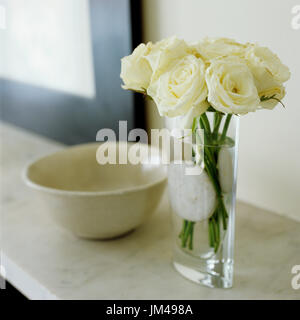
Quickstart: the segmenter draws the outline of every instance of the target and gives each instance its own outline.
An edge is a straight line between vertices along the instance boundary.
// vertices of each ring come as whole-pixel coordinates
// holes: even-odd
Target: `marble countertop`
[[[1,179],[1,262],[5,269],[7,279],[30,299],[300,299],[300,290],[294,290],[291,285],[292,275],[291,270],[293,266],[300,263],[300,223],[244,203],[237,203],[236,246],[234,288],[225,290],[206,288],[195,284],[181,277],[171,266],[171,248],[172,244],[167,201],[166,195],[160,206],[149,222],[127,236],[113,241],[90,241],[79,239],[55,225],[43,212],[33,195],[21,181],[21,170],[27,162],[42,155],[61,149],[63,145],[1,122],[1,157],[0,161]]]

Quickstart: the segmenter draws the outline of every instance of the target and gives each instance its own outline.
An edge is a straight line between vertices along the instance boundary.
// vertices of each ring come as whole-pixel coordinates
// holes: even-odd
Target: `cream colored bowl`
[[[166,184],[166,169],[157,161],[150,160],[148,164],[108,164],[100,165],[96,160],[96,153],[100,143],[90,143],[67,148],[63,150],[40,159],[30,164],[25,168],[23,176],[26,184],[38,193],[36,199],[41,201],[46,212],[60,225],[80,237],[98,239],[104,239],[113,238],[124,234],[138,227],[154,212],[159,203]],[[158,150],[147,145],[142,145],[142,150],[152,152],[158,156]],[[119,155],[118,146],[122,146],[121,155],[123,157],[125,143],[119,142],[117,146],[117,160]],[[128,147],[133,146],[129,142]]]

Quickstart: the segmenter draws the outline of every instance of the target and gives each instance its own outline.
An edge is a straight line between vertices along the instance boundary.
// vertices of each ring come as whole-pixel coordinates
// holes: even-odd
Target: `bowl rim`
[[[29,187],[36,190],[57,195],[74,196],[100,196],[121,195],[135,192],[144,190],[153,187],[162,183],[166,182],[167,178],[167,170],[161,170],[163,176],[152,182],[139,185],[131,187],[127,187],[108,191],[90,191],[68,190],[61,189],[49,187],[39,184],[30,179],[29,175],[29,171],[32,166],[39,161],[47,158],[56,154],[62,153],[66,152],[71,149],[78,149],[84,147],[95,146],[101,144],[105,142],[90,142],[88,143],[84,143],[64,148],[55,152],[50,153],[37,158],[31,161],[23,168],[21,176],[24,183]],[[144,146],[151,149],[152,148],[156,149],[159,153],[159,148],[155,146],[147,144],[141,143]],[[108,143],[116,143],[117,145],[126,143],[126,141],[117,141]],[[129,142],[128,140],[127,144],[134,144],[137,142]],[[164,165],[159,164],[163,169]]]

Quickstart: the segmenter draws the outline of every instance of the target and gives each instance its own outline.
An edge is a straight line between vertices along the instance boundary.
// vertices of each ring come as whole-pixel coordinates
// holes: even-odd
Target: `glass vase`
[[[168,181],[169,197],[172,214],[174,240],[173,263],[176,270],[185,277],[193,281],[210,287],[227,288],[233,287],[233,266],[235,214],[237,167],[238,137],[239,120],[237,116],[215,112],[207,112],[194,119],[192,131],[192,156],[190,160],[171,162],[168,169]]]

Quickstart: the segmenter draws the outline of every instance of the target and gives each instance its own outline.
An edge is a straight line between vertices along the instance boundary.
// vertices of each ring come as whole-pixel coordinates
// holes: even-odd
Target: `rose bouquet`
[[[204,169],[200,177],[183,177],[181,169],[173,170],[169,176],[169,188],[175,196],[171,201],[172,208],[179,216],[183,218],[178,237],[181,248],[188,251],[195,250],[194,242],[196,222],[207,220],[208,242],[215,255],[218,251],[226,234],[230,217],[231,208],[226,201],[226,195],[230,194],[231,200],[230,206],[234,205],[233,197],[235,186],[233,178],[236,167],[233,163],[233,157],[229,150],[236,145],[235,137],[230,137],[229,130],[233,118],[261,109],[273,109],[285,97],[285,89],[283,83],[289,79],[290,75],[289,69],[282,63],[278,57],[267,48],[250,43],[242,44],[230,39],[221,38],[215,39],[207,38],[199,42],[189,43],[175,37],[173,37],[154,43],[140,44],[131,55],[123,58],[121,62],[121,77],[124,83],[123,88],[140,92],[152,98],[156,104],[160,115],[176,119],[176,126],[183,129],[191,129],[194,136],[198,138],[194,140],[194,163]],[[189,198],[186,191],[183,198],[176,195],[176,188],[186,188],[191,193]],[[178,176],[183,182],[186,178],[186,184],[178,183]],[[199,138],[198,129],[203,131],[203,135]],[[185,200],[190,198],[188,206]]]

